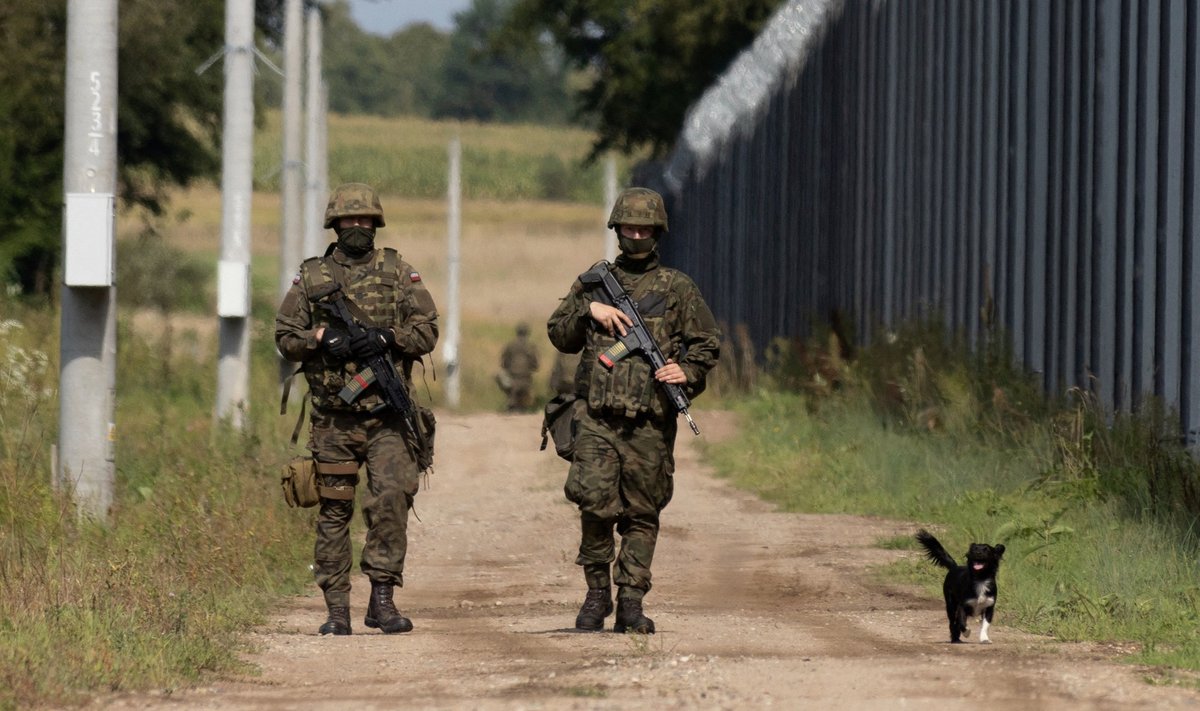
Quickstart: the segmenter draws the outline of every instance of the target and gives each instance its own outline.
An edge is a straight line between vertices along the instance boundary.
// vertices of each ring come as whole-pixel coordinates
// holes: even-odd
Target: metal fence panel
[[[1191,305],[1200,262],[1195,238],[1200,221],[1200,0],[791,0],[691,111],[672,155],[658,172],[645,178],[671,202],[672,238],[662,243],[666,259],[694,276],[723,322],[746,333],[761,350],[775,337],[805,339],[820,322],[840,321],[859,342],[868,342],[905,321],[936,316],[976,346],[1000,333],[1010,338],[1015,354],[1052,395],[1077,387],[1092,391],[1112,410],[1131,410],[1152,396],[1176,408],[1192,445],[1200,428],[1200,368],[1192,362],[1192,345],[1200,342],[1200,311]]]

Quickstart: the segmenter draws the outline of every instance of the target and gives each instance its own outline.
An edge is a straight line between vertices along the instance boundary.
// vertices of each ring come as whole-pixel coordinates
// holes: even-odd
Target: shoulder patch
[[[301,281],[301,273],[298,271],[294,276],[292,282],[293,285],[298,285]]]
[[[411,282],[417,283],[422,281],[420,274],[414,270],[410,272],[409,277]]]

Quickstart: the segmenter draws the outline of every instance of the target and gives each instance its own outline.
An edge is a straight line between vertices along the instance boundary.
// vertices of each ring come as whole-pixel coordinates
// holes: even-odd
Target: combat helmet
[[[660,228],[662,232],[668,232],[668,221],[664,203],[660,194],[647,188],[634,187],[624,190],[616,199],[608,220],[607,227],[612,228],[622,224],[635,225],[650,225]]]
[[[377,192],[370,186],[363,183],[347,183],[339,186],[332,192],[324,216],[324,228],[331,228],[339,218],[349,216],[371,216],[375,218],[377,228],[385,225],[383,210]]]

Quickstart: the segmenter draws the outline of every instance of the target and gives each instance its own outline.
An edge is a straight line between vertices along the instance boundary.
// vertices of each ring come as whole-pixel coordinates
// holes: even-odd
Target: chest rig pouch
[[[588,380],[587,403],[590,408],[632,418],[648,413],[660,418],[673,410],[655,381],[652,368],[648,358],[638,354],[618,361],[611,370],[592,363]],[[656,343],[667,358],[678,359],[679,349],[672,336],[674,320],[668,318],[675,297],[671,291],[676,271],[660,267],[630,284],[629,275],[612,271],[622,282]],[[614,344],[617,340],[598,327],[590,333],[586,357],[594,361],[598,355]]]
[[[400,258],[395,250],[383,247],[372,262],[360,265],[345,266],[338,263],[330,256],[309,259],[303,263],[301,271],[307,294],[323,285],[337,283],[341,285],[344,294],[369,322],[363,326],[391,327],[399,323],[401,317],[398,270]],[[355,360],[339,361],[322,352],[317,356],[304,362],[303,369],[315,405],[323,409],[373,411],[383,403],[375,392],[368,392],[349,405],[337,396],[342,389],[361,369]],[[331,322],[329,317],[323,310],[313,309],[314,327],[326,327],[343,328],[341,324]]]

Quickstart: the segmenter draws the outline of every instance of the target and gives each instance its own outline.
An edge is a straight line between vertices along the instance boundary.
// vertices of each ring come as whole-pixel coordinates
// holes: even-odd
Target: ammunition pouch
[[[318,490],[316,482],[316,469],[314,460],[310,457],[296,457],[283,467],[281,477],[281,485],[286,503],[291,507],[300,507],[305,508],[315,506],[319,501]]]

